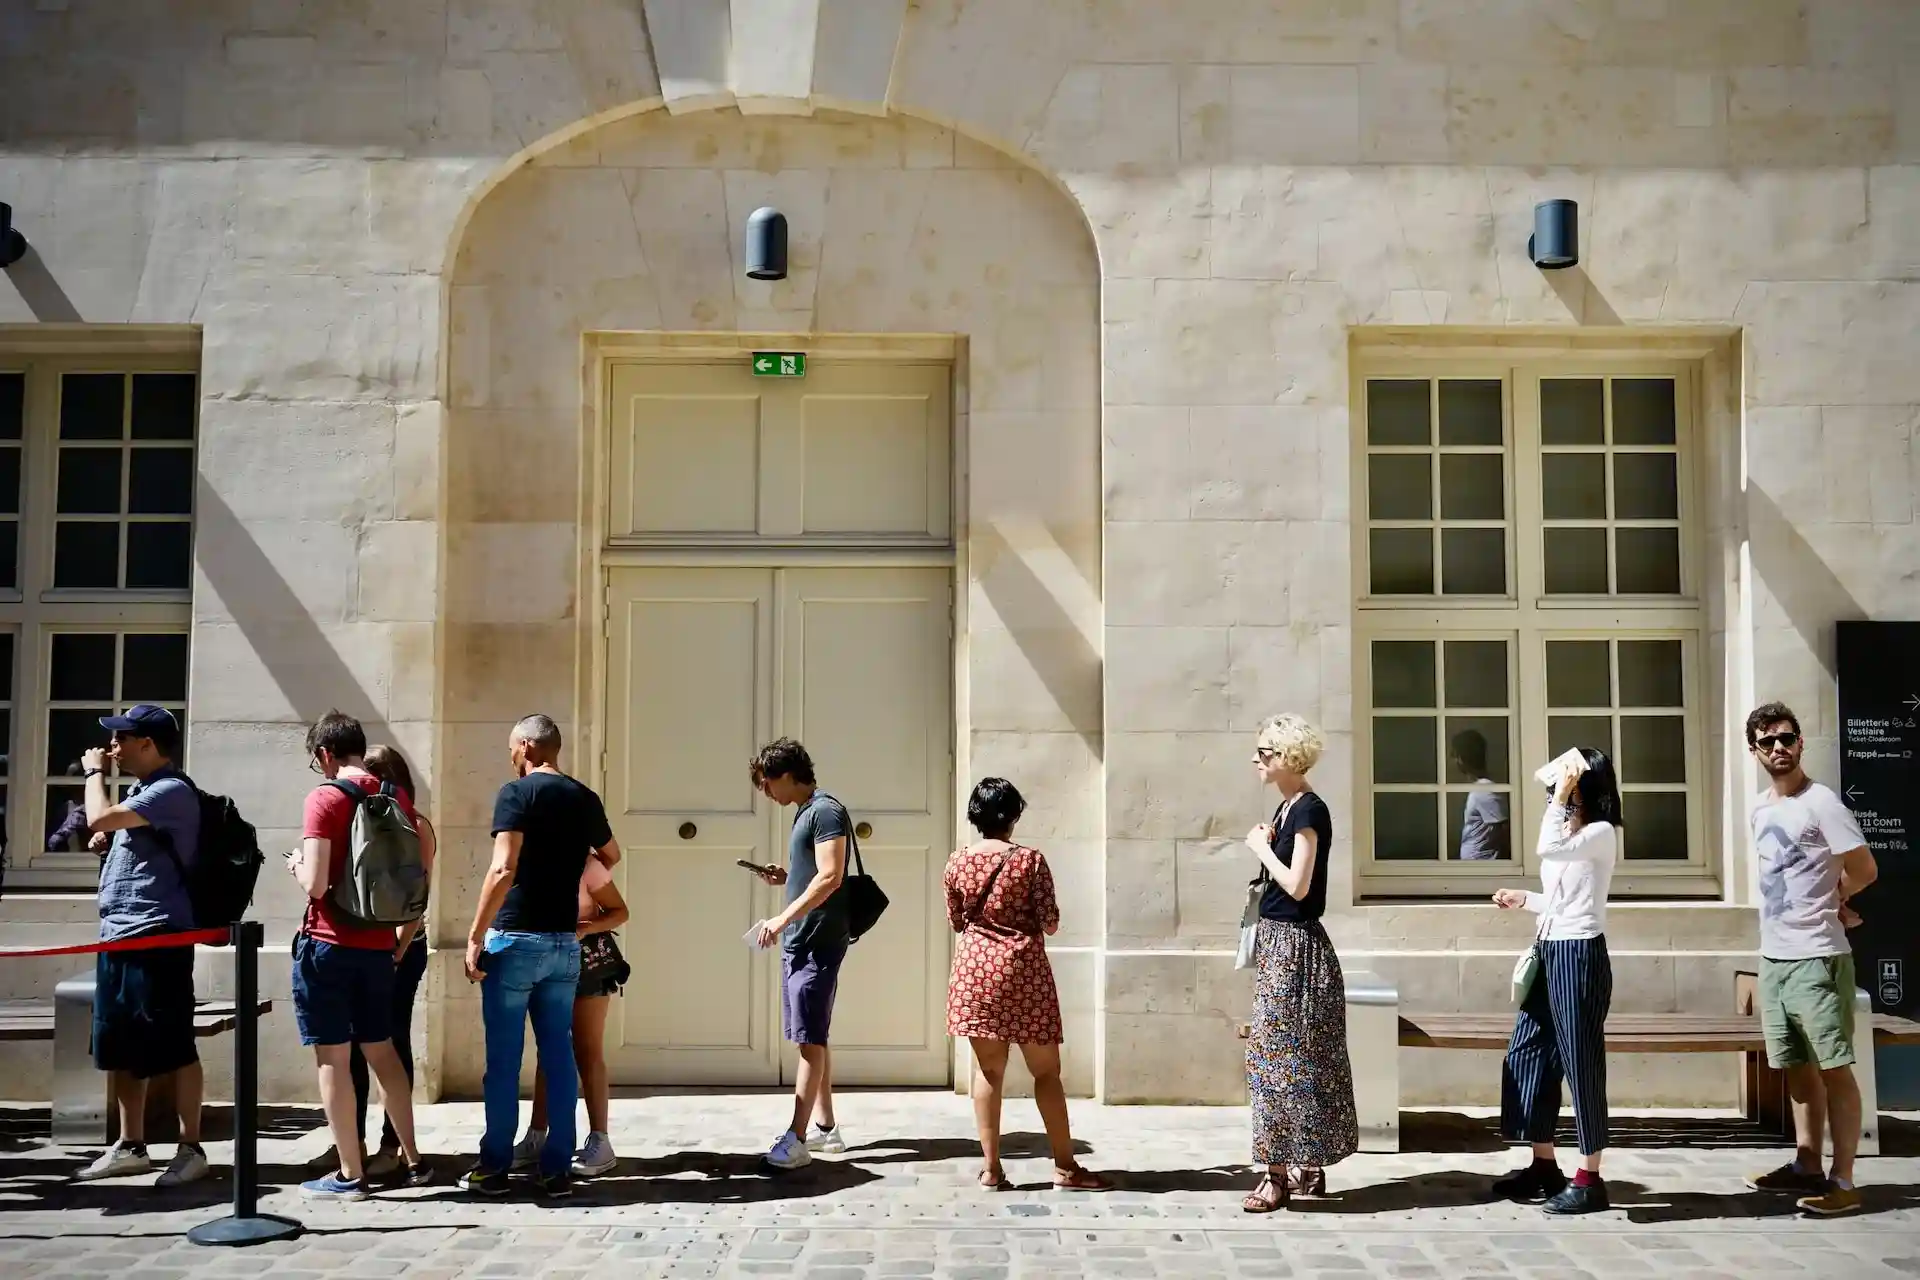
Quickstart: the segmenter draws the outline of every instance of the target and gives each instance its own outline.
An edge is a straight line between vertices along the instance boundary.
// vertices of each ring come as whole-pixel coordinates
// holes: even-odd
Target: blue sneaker
[[[310,1199],[320,1200],[364,1201],[370,1197],[364,1179],[350,1180],[343,1177],[336,1171],[302,1184],[300,1189],[303,1196]]]

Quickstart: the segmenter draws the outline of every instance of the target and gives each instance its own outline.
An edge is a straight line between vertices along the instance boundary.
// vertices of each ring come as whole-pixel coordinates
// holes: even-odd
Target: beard
[[[1799,765],[1798,757],[1790,758],[1784,765],[1776,764],[1775,758],[1769,754],[1761,757],[1762,766],[1769,775],[1776,778],[1790,775]]]

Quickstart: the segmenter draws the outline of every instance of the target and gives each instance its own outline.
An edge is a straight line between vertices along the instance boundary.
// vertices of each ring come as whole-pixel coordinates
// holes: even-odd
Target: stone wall
[[[1351,326],[1726,326],[1740,331],[1726,390],[1736,458],[1713,555],[1728,589],[1714,609],[1727,708],[1755,694],[1786,697],[1806,717],[1815,772],[1835,774],[1832,622],[1920,613],[1920,563],[1911,552],[1920,374],[1908,348],[1920,321],[1920,81],[1920,16],[1906,0],[1215,0],[800,0],[140,0],[39,0],[0,11],[0,191],[36,250],[0,283],[0,323],[188,324],[205,337],[191,763],[283,843],[296,834],[300,722],[339,704],[409,751],[462,855],[448,860],[442,906],[458,905],[477,796],[493,777],[514,648],[571,615],[571,578],[546,575],[560,533],[498,529],[568,492],[554,474],[504,495],[458,433],[470,410],[505,442],[572,439],[573,409],[532,419],[491,391],[574,374],[479,341],[492,271],[554,297],[513,322],[550,345],[574,321],[670,328],[930,325],[970,340],[973,447],[990,449],[979,361],[996,332],[986,275],[964,305],[909,305],[914,281],[812,281],[813,298],[717,292],[738,232],[646,273],[645,303],[592,296],[594,236],[624,237],[639,196],[610,172],[657,172],[661,226],[686,228],[731,187],[792,192],[798,239],[873,233],[879,258],[921,272],[886,192],[953,183],[959,205],[999,198],[1068,253],[1066,190],[1090,223],[1098,261],[1098,332],[1085,293],[1037,337],[1100,352],[1101,536],[1077,513],[1049,524],[1036,491],[972,518],[1021,533],[972,551],[1036,601],[1073,597],[1050,639],[993,635],[993,590],[978,585],[968,651],[973,747],[1041,776],[1099,782],[1059,833],[1098,864],[1099,899],[1074,906],[1094,1027],[1084,1070],[1109,1099],[1237,1099],[1243,1090],[1227,1015],[1247,999],[1225,955],[1241,872],[1230,840],[1262,811],[1243,764],[1253,722],[1281,705],[1316,716],[1331,738],[1317,784],[1338,815],[1353,811],[1347,359]],[[1737,797],[1720,817],[1724,904],[1622,907],[1614,917],[1621,1007],[1718,1009],[1754,939]],[[1343,906],[1333,927],[1350,964],[1386,969],[1418,1004],[1486,1007],[1498,1000],[1517,925],[1480,906]],[[1620,1101],[1727,1100],[1733,1078],[1721,1063],[1622,1060],[1614,1076]],[[1523,256],[1531,202],[1549,195],[1581,201],[1584,267],[1546,278]],[[0,906],[7,942],[86,934],[85,904],[33,895]],[[930,278],[1025,251],[1001,222],[955,219]],[[1408,1069],[1417,1101],[1488,1096],[1487,1065],[1456,1055]],[[280,1014],[267,1033],[266,1097],[309,1097],[311,1069]],[[44,1053],[8,1049],[6,1091],[44,1097]],[[758,125],[714,108],[764,115],[829,109],[889,119]],[[507,211],[562,217],[545,243],[488,226]],[[299,904],[275,874],[261,903],[283,943]],[[54,971],[0,969],[0,995],[47,991]],[[514,567],[514,590],[481,590],[470,566],[489,557]],[[859,137],[854,158],[808,150],[823,139]],[[818,203],[840,183],[879,204]],[[1351,862],[1338,860],[1335,899],[1352,901]],[[1722,751],[1733,793],[1753,781]]]

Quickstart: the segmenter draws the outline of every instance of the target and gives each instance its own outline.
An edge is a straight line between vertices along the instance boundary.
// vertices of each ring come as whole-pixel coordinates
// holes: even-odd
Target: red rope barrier
[[[0,948],[0,958],[57,956],[92,953],[145,950],[206,944],[224,944],[230,939],[230,929],[216,928],[174,933],[147,935],[119,940],[43,948]]]

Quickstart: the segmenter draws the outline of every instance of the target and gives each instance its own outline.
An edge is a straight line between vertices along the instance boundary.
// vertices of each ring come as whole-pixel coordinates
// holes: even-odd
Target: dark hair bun
[[[990,838],[1004,837],[1024,813],[1026,803],[1017,788],[1005,778],[988,777],[980,781],[974,789],[969,800],[967,812],[968,820],[981,834]]]

